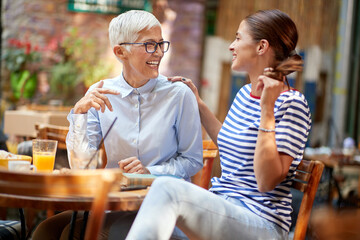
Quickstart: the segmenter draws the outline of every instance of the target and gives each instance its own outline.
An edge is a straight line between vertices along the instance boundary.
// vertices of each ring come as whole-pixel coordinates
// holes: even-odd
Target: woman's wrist
[[[198,96],[197,101],[198,106],[200,113],[202,110],[203,109],[207,107],[204,101],[199,97]]]
[[[74,113],[77,114],[83,114],[85,113],[81,111],[81,107],[80,107],[76,104],[75,103],[74,109]]]
[[[259,127],[258,130],[263,132],[268,133],[275,132],[275,128],[265,128]]]
[[[261,120],[258,128],[260,131],[267,132],[275,132],[275,121],[274,112],[265,114],[262,112],[261,116]]]

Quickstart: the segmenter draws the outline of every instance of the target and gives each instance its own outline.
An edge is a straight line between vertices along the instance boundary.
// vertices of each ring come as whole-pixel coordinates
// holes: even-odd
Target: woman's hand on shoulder
[[[196,98],[197,102],[199,102],[200,98],[197,87],[195,85],[192,81],[191,79],[182,77],[183,76],[176,76],[172,77],[168,77],[168,80],[172,82],[178,82],[178,81],[182,82],[188,86],[192,91],[194,94]]]
[[[112,105],[111,104],[108,98],[105,94],[109,94],[118,95],[119,93],[118,91],[110,89],[102,88],[105,82],[101,81],[100,81],[96,87],[88,93],[75,104],[74,109],[74,113],[77,114],[83,114],[87,113],[90,108],[94,107],[97,111],[101,110],[101,112],[104,112],[106,107],[111,111],[113,111]]]

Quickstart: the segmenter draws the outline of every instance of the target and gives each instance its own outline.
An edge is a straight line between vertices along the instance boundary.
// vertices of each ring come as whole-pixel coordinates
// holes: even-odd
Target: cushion
[[[21,224],[19,221],[5,220],[0,220],[0,240],[19,240],[21,235]]]

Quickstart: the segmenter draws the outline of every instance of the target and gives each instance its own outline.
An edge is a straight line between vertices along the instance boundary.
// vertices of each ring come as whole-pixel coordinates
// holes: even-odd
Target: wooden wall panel
[[[222,65],[222,69],[221,78],[222,79],[221,83],[219,101],[217,116],[217,118],[220,122],[224,122],[225,118],[227,115],[230,106],[229,106],[231,83],[231,63],[225,63],[225,61]]]
[[[235,34],[240,22],[248,15],[260,9],[279,9],[287,13],[294,21],[298,28],[300,38],[299,39],[298,47],[303,49],[314,45],[319,45],[322,50],[332,50],[336,45],[336,34],[338,14],[340,4],[340,0],[290,0],[254,0],[250,1],[246,0],[219,0],[216,27],[216,35],[224,38],[229,41],[233,41]]]

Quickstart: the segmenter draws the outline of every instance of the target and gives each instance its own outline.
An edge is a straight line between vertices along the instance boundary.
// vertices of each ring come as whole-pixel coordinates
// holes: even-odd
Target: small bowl
[[[16,154],[17,158],[0,158],[0,168],[3,168],[8,169],[8,162],[11,161],[29,161],[31,164],[32,160],[32,157],[24,155],[17,155]]]

